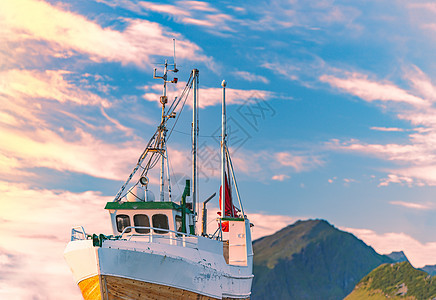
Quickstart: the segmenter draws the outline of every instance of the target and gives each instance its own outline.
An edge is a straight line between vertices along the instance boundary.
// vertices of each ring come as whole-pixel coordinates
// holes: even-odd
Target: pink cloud
[[[296,172],[300,172],[305,171],[324,164],[324,163],[318,156],[298,155],[288,152],[279,152],[274,155],[275,160],[282,166],[287,167],[292,167]]]
[[[170,33],[159,24],[143,20],[125,20],[127,26],[122,32],[108,28],[104,28],[80,15],[68,11],[59,7],[53,6],[46,2],[31,0],[18,0],[16,1],[4,1],[0,3],[0,26],[6,34],[2,35],[2,42],[8,53],[13,45],[27,42],[39,48],[41,55],[59,56],[69,51],[68,56],[74,55],[74,52],[86,54],[94,61],[116,61],[125,64],[131,63],[141,66],[150,65],[150,56],[157,54],[165,56],[172,56],[173,50],[171,39],[177,37],[177,57],[189,59],[194,56],[197,61],[212,62],[210,58],[203,55],[201,49],[193,43],[184,39],[180,34]],[[50,46],[38,44],[43,41]]]
[[[290,176],[283,174],[280,174],[272,176],[272,178],[270,179],[278,181],[283,181],[290,178]]]
[[[96,177],[115,180],[123,179],[129,173],[129,166],[133,165],[141,150],[139,146],[128,145],[124,144],[122,147],[115,145],[106,143],[96,138],[80,129],[70,133],[70,139],[74,134],[74,140],[66,140],[55,132],[47,129],[39,129],[27,135],[23,135],[19,130],[8,129],[0,130],[0,138],[2,142],[0,146],[0,152],[6,157],[13,158],[5,163],[11,168],[18,169],[26,169],[36,167],[45,167],[60,171],[67,171],[85,174]]]
[[[266,77],[259,75],[254,74],[244,71],[237,71],[234,73],[243,79],[252,82],[261,82],[267,84],[269,83],[269,81]]]
[[[393,132],[401,132],[405,131],[405,130],[401,128],[391,127],[372,127],[369,129],[378,131]]]
[[[98,105],[104,107],[110,107],[111,103],[107,100],[91,92],[79,88],[65,79],[65,75],[69,74],[69,72],[60,70],[48,70],[44,71],[12,69],[0,72],[0,82],[5,83],[1,85],[2,95],[14,100],[26,98],[27,99],[48,99],[62,103],[69,102],[79,105]],[[9,99],[5,101],[11,102]]]
[[[0,280],[0,298],[5,299],[46,299],[50,300],[59,299],[59,291],[63,292],[62,299],[79,299],[81,294],[73,279],[70,271],[63,258],[63,251],[70,238],[71,227],[78,225],[83,225],[88,233],[110,233],[110,224],[108,213],[103,209],[106,202],[110,201],[112,197],[105,197],[95,192],[74,193],[63,191],[56,191],[36,189],[31,189],[26,185],[0,181],[0,203],[2,207],[0,214],[0,229],[2,236],[0,243],[0,266],[2,273]],[[10,199],[21,199],[12,203]]]
[[[433,210],[434,208],[434,206],[430,204],[424,204],[408,202],[400,201],[391,201],[390,204],[404,207],[409,209],[426,210]]]
[[[278,96],[274,93],[269,91],[259,90],[247,90],[237,89],[226,87],[226,104],[243,104],[252,102],[256,99],[267,100]],[[201,109],[209,106],[220,105],[222,100],[222,87],[211,88],[205,87],[200,87],[199,94],[199,105]],[[157,84],[145,87],[146,92],[142,97],[148,101],[158,102],[161,95],[161,85]],[[168,92],[169,99],[174,99],[179,93],[178,89],[180,89],[186,85],[186,82],[179,82],[177,86],[170,86]],[[192,106],[191,102],[188,99],[187,104]]]
[[[434,254],[436,251],[436,242],[422,243],[410,236],[403,233],[396,233],[392,232],[390,233],[380,234],[368,229],[363,229],[347,228],[343,227],[341,229],[352,233],[369,245],[373,247],[378,253],[388,254],[394,251],[403,250],[411,263],[416,267],[422,267],[426,265],[431,265],[436,264],[436,258]]]
[[[410,186],[414,182],[413,178],[406,176],[399,176],[395,174],[388,174],[388,177],[381,180],[379,186],[387,186],[392,183],[405,184],[409,185]]]
[[[288,216],[263,213],[259,213],[245,212],[245,213],[250,221],[255,226],[251,228],[251,233],[253,241],[264,236],[271,235],[287,226],[292,224],[300,219],[308,219],[306,218],[292,217]],[[217,198],[215,198],[216,204],[215,206],[209,205],[211,206],[208,210],[208,233],[213,234],[218,227],[216,219],[218,215],[216,214],[219,210],[216,206],[218,202]]]
[[[353,73],[345,78],[339,78],[332,75],[322,75],[319,79],[323,82],[329,83],[333,87],[343,90],[364,100],[369,102],[376,101],[389,101],[406,103],[416,107],[429,107],[429,102],[423,99],[413,95],[389,82],[385,82],[381,83],[376,81],[369,80],[367,76],[357,73]]]

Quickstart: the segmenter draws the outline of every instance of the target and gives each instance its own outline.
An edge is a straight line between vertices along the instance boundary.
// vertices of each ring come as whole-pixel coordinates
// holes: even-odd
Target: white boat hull
[[[212,299],[246,299],[250,298],[252,277],[251,262],[245,266],[228,265],[225,260],[223,254],[222,242],[201,237],[179,237],[175,239],[160,238],[156,236],[146,239],[132,241],[122,240],[103,240],[101,247],[93,246],[92,240],[81,240],[69,242],[64,254],[85,299],[114,299],[118,297],[130,299],[153,299],[155,293],[165,299],[165,293],[185,295],[178,299],[195,299],[199,296]],[[134,295],[122,296],[129,292],[133,287]],[[152,298],[147,298],[146,293]]]

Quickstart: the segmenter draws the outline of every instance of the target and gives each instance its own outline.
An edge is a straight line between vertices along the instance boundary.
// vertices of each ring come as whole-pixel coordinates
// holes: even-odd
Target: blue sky
[[[82,224],[92,232],[109,232],[109,221],[103,208],[106,201],[111,201],[132,168],[159,121],[160,82],[152,79],[152,69],[166,58],[172,61],[173,43],[175,37],[179,84],[169,89],[170,100],[178,95],[193,68],[200,69],[200,127],[201,177],[200,198],[204,199],[219,189],[218,166],[215,161],[220,122],[220,82],[227,79],[228,113],[231,135],[229,141],[245,209],[255,224],[254,236],[269,234],[298,219],[324,218],[339,228],[352,232],[381,253],[403,249],[414,265],[436,264],[435,210],[436,160],[436,107],[436,66],[433,57],[436,46],[436,4],[424,1],[297,1],[254,1],[238,4],[228,1],[209,2],[193,1],[153,2],[141,1],[51,1],[19,0],[0,3],[0,201],[4,208],[0,214],[0,231],[6,238],[0,244],[0,264],[7,275],[0,276],[0,296],[55,298],[51,281],[61,282],[74,298],[78,296],[67,267],[63,265],[62,251],[68,240],[70,226]],[[190,110],[188,105],[171,139],[169,151],[175,193],[180,192],[180,178],[189,174],[189,150]],[[13,279],[20,284],[10,286]]]

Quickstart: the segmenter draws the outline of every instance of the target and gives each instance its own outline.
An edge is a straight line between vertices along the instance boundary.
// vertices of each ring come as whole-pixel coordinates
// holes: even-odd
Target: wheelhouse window
[[[131,226],[130,219],[131,218],[127,215],[125,215],[121,214],[123,215],[117,215],[116,217],[117,229],[119,233],[123,232],[123,231],[126,227]],[[127,233],[131,232],[131,230],[130,228],[125,231]]]
[[[147,215],[143,214],[137,214],[135,215],[134,216],[134,226],[146,227],[150,227],[150,223],[149,218]],[[139,233],[145,234],[150,232],[150,229],[140,228],[135,228],[136,232]]]
[[[153,227],[158,228],[165,229],[169,229],[168,218],[165,214],[156,214],[152,216],[152,219]],[[154,231],[157,233],[167,233],[167,231],[159,230],[155,229]]]
[[[180,216],[175,216],[176,230],[176,231],[181,232],[182,232],[182,217]]]

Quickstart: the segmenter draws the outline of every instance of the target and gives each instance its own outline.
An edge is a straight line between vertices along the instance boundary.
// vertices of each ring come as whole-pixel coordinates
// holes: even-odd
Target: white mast
[[[163,152],[165,148],[166,128],[162,128],[161,135],[161,152],[162,150],[161,158],[160,179],[160,201],[163,202],[164,200],[164,195],[165,183],[164,179],[165,175],[165,165],[164,167],[165,159],[165,155]],[[162,77],[163,77],[164,84],[163,89],[163,96],[161,97],[162,111],[162,124],[164,123],[165,113],[165,105],[167,102],[166,92],[167,72],[167,60],[165,60],[164,72]]]
[[[196,196],[197,188],[197,144],[198,130],[197,107],[198,97],[197,93],[198,89],[198,76],[199,72],[196,68],[192,70],[193,82],[193,111],[192,134],[192,203],[192,207],[194,214],[194,229],[196,228],[195,224],[196,220],[196,210],[197,194]]]
[[[221,217],[223,218],[225,217],[224,212],[225,214],[225,185],[226,187],[225,178],[225,173],[226,155],[225,151],[226,143],[226,117],[225,94],[226,82],[224,79],[221,84],[223,88],[222,91],[222,123],[221,156]]]
[[[163,94],[160,98],[160,100],[162,107],[161,125],[159,126],[160,142],[157,146],[159,149],[161,155],[160,178],[160,194],[159,201],[165,201],[164,197],[165,191],[165,173],[166,141],[166,137],[167,129],[165,125],[166,119],[174,116],[170,115],[165,115],[165,106],[168,102],[167,93],[166,83],[177,83],[177,77],[170,81],[167,80],[168,76],[167,77],[168,70],[175,73],[179,71],[177,70],[175,60],[173,64],[168,64],[168,60],[165,60],[164,67],[163,76],[156,76],[156,68],[154,69],[153,78],[158,79],[163,79]],[[173,65],[174,69],[168,69],[168,65],[169,66]]]

